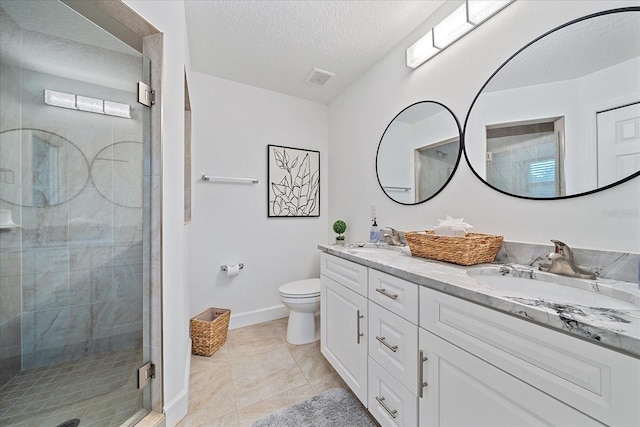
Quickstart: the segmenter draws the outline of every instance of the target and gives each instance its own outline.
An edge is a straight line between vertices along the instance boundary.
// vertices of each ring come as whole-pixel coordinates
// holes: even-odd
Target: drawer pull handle
[[[395,419],[397,416],[397,410],[391,410],[384,402],[385,398],[376,396],[375,398],[378,402],[383,408],[391,417]]]
[[[419,354],[419,364],[418,368],[419,372],[418,379],[418,394],[421,399],[423,396],[423,391],[424,387],[428,386],[428,384],[424,379],[424,362],[428,360],[428,358],[424,355],[424,351],[420,349]]]
[[[363,335],[364,337],[364,333],[361,333],[360,328],[360,319],[361,319],[365,316],[360,314],[360,310],[357,310],[357,344],[360,344],[360,339]]]
[[[385,346],[393,352],[396,352],[398,348],[398,346],[396,345],[392,346],[387,343],[385,337],[382,337],[376,336],[376,339]]]
[[[387,292],[386,289],[382,288],[376,288],[376,291],[391,299],[395,300],[399,297],[398,296],[397,294],[392,294]]]

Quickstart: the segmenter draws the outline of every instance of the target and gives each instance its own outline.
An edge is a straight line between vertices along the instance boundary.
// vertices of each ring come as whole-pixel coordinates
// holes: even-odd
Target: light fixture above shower
[[[125,118],[131,118],[130,105],[99,99],[45,89],[44,92],[44,102],[48,105],[64,108],[113,116]]]
[[[466,0],[463,4],[456,9],[436,25],[408,48],[406,50],[406,63],[407,67],[415,69],[464,36],[481,24],[499,12],[515,0]]]

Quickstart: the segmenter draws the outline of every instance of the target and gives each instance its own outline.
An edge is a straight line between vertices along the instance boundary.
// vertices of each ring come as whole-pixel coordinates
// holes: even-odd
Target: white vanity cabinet
[[[425,387],[419,405],[420,425],[428,426],[465,425],[573,425],[578,426],[597,425],[640,426],[640,364],[639,360],[461,299],[428,288],[420,287],[420,347],[427,359],[423,363]]]
[[[367,345],[368,303],[366,297],[368,272],[366,267],[328,255],[322,254],[321,261],[321,352],[364,405],[367,401]]]
[[[322,253],[321,349],[323,354],[382,426],[512,426],[541,425],[586,426],[599,425],[640,426],[640,360],[572,336],[427,287],[418,285],[344,259]]]

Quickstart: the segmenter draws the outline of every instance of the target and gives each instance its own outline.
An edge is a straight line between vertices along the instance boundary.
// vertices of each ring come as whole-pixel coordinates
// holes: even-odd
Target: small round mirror
[[[376,170],[379,183],[384,193],[395,202],[407,205],[419,204],[432,198],[440,192],[448,183],[457,167],[461,155],[460,132],[460,125],[454,114],[443,104],[433,101],[421,101],[407,107],[394,117],[385,130],[379,144],[376,159]]]

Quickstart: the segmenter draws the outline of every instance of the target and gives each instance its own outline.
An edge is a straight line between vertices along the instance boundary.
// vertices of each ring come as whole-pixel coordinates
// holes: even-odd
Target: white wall
[[[596,132],[594,120],[596,112],[626,104],[640,99],[640,88],[638,84],[640,72],[640,58],[635,58],[574,80],[549,83],[485,93],[477,100],[465,131],[465,138],[468,143],[468,154],[476,172],[483,176],[486,168],[485,156],[486,150],[485,125],[557,117],[565,117],[565,145],[566,155],[564,165],[567,194],[576,194],[586,192],[597,186],[597,142],[594,136]]]
[[[185,12],[183,0],[124,0],[127,4],[163,33],[164,49],[163,88],[155,88],[162,100],[162,149],[163,167],[162,191],[163,195],[162,210],[163,343],[163,365],[164,409],[168,426],[173,426],[187,413],[188,377],[189,341],[186,277],[183,254],[185,245],[183,220],[184,92],[184,68],[188,61],[186,50]]]
[[[316,244],[326,241],[327,220],[327,155],[328,123],[327,106],[195,72],[191,72],[189,78],[192,112],[193,201],[189,268],[191,276],[189,302],[190,315],[195,315],[209,307],[229,308],[232,312],[230,328],[234,328],[285,316],[289,313],[281,304],[277,289],[284,282],[319,276],[319,255]],[[304,218],[267,218],[267,148],[269,144],[321,151],[321,186],[320,217]],[[200,179],[202,174],[221,176],[258,178],[259,184],[204,183]],[[238,276],[229,279],[219,266],[229,263],[244,263],[244,268]]]
[[[368,235],[370,204],[377,204],[378,225],[410,230],[430,228],[447,214],[465,218],[479,232],[503,234],[507,240],[551,245],[549,239],[559,239],[574,247],[640,253],[640,179],[635,179],[604,192],[572,199],[552,201],[534,201],[514,198],[491,190],[476,178],[463,160],[449,185],[434,199],[418,206],[402,206],[389,200],[379,188],[375,173],[375,157],[378,141],[389,121],[406,106],[421,100],[439,101],[451,108],[462,124],[473,99],[492,72],[517,50],[539,35],[569,20],[602,10],[638,4],[630,1],[541,1],[519,0],[421,67],[413,71],[404,66],[405,48],[455,7],[457,2],[448,2],[411,37],[401,44],[329,105],[330,202],[328,220],[343,219],[348,223],[347,240],[366,240]]]

